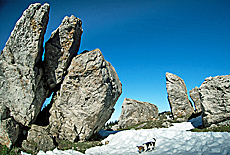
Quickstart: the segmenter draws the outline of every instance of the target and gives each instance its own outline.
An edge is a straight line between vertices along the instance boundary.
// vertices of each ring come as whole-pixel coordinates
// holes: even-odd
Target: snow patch
[[[148,152],[141,153],[143,154],[165,155],[178,154],[200,155],[203,154],[224,154],[222,155],[230,154],[230,133],[224,132],[195,132],[185,131],[193,128],[191,122],[186,122],[182,123],[175,123],[174,126],[169,128],[153,129],[130,130],[118,132],[119,133],[109,135],[109,136],[101,142],[105,144],[105,141],[109,141],[109,144],[95,147],[88,149],[85,154],[90,155],[116,155],[135,155],[139,154],[136,146],[141,145],[156,138],[155,150]],[[55,150],[46,152],[40,151],[37,155],[57,155],[61,154],[72,155],[82,155],[82,153],[72,150],[62,151],[55,149]]]

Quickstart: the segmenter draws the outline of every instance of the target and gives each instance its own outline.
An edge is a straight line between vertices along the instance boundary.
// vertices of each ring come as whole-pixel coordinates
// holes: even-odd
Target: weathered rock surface
[[[44,36],[48,22],[49,7],[48,3],[43,5],[36,3],[30,5],[23,13],[23,14],[17,22],[0,56],[0,108],[1,106],[0,114],[1,118],[0,127],[0,143],[10,148],[16,141],[19,134],[19,122],[23,125],[27,125],[35,120],[39,112],[47,93],[46,89],[44,87],[43,70],[41,66],[42,57],[43,51],[43,44]]]
[[[230,125],[230,75],[225,75],[227,76],[219,76],[206,78],[205,80],[200,87],[199,90],[201,97],[201,101],[203,108],[204,115],[203,118],[203,123],[206,128],[212,124],[226,125]]]
[[[43,69],[40,67],[42,58],[43,48],[44,33],[45,33],[48,21],[49,5],[47,4],[42,5],[38,3],[30,5],[27,10],[24,11],[22,16],[17,22],[1,54],[0,59],[0,104],[5,105],[9,108],[10,114],[16,121],[22,123],[23,125],[27,125],[31,122],[34,121],[39,112],[44,100],[46,96],[46,90],[43,84],[44,84],[42,76],[43,74]]]
[[[55,146],[53,142],[52,135],[49,134],[49,126],[44,127],[35,125],[32,125],[30,130],[28,132],[27,140],[24,140],[22,144],[22,148],[25,150],[29,151],[38,152],[40,150],[46,151],[51,150],[55,148]]]
[[[62,81],[64,76],[66,75],[67,69],[69,66],[73,57],[76,56],[80,46],[81,36],[83,32],[82,25],[82,21],[78,18],[77,18],[72,15],[73,16],[69,17],[66,16],[63,20],[61,24],[52,34],[49,40],[46,42],[45,47],[45,56],[44,60],[45,72],[47,78],[47,82],[52,92],[53,91],[54,91],[57,85]]]
[[[110,63],[105,60],[100,50],[96,49],[74,57],[68,70],[68,74],[66,75],[60,90],[54,98],[54,102],[50,111],[51,115],[49,120],[51,127],[50,131],[52,135],[60,139],[66,139],[72,142],[78,140],[85,140],[89,139],[92,135],[96,133],[101,129],[111,116],[114,110],[114,106],[117,100],[122,92],[122,86],[120,81],[115,70]]]
[[[19,133],[19,126],[16,122],[11,116],[10,118],[9,118],[2,120],[1,119],[0,126],[0,142],[2,145],[6,145],[9,148],[15,143],[18,137]]]
[[[126,127],[135,125],[142,122],[151,121],[156,118],[158,117],[158,109],[156,105],[147,102],[143,102],[131,99],[125,98],[122,107],[122,111],[118,122],[119,128],[126,128]]]
[[[194,103],[196,111],[196,113],[202,112],[202,109],[200,97],[199,89],[200,88],[197,87],[193,88],[193,89],[189,91],[190,96]]]
[[[188,98],[186,85],[185,84],[183,80],[179,77],[171,73],[166,73],[166,85],[168,96],[168,100],[170,105],[171,111],[173,115],[174,119],[180,118],[180,121],[188,121],[186,120],[182,120],[181,116],[182,117],[184,117],[192,114],[194,111],[192,104],[189,100]]]

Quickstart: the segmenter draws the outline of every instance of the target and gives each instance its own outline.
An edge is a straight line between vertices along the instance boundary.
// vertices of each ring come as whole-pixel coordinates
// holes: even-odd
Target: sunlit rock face
[[[98,132],[110,118],[114,110],[114,106],[119,97],[122,92],[122,86],[117,74],[115,70],[111,64],[105,60],[100,50],[98,49],[92,51],[86,52],[75,57],[74,57],[68,70],[68,74],[66,75],[60,90],[54,98],[54,102],[50,111],[51,115],[49,120],[51,127],[50,131],[52,135],[57,137],[60,139],[66,139],[70,141],[82,140],[86,140],[90,138],[93,134]]]
[[[56,87],[63,81],[63,77],[67,74],[67,69],[69,66],[73,57],[76,56],[79,49],[81,40],[81,36],[83,32],[81,19],[77,18],[76,17],[72,15],[73,16],[69,17],[66,16],[63,20],[61,24],[56,30],[52,32],[50,39],[46,42],[45,46],[45,50],[44,67],[47,80],[47,82],[51,91],[55,91]]]
[[[40,109],[46,96],[46,89],[44,88],[44,84],[42,64],[43,44],[44,36],[48,22],[49,14],[49,5],[47,4],[42,5],[38,3],[30,5],[23,13],[23,14],[17,22],[2,52],[0,56],[0,104],[6,106],[10,112],[11,122],[9,126],[12,127],[12,125],[16,128],[15,131],[17,130],[17,122],[27,126],[30,123],[34,121],[40,111]],[[2,117],[1,124],[5,121]]]
[[[143,102],[131,99],[125,98],[122,106],[122,110],[121,114],[119,118],[118,125],[120,129],[135,125],[142,122],[152,121],[158,117],[158,112],[159,114],[158,107],[155,105],[147,102]]]
[[[204,82],[202,84],[199,89],[199,92],[201,96],[201,102],[204,114],[203,116],[203,120],[204,126],[208,127],[212,124],[225,125],[230,125],[230,75],[225,75],[227,76],[219,76],[206,78]]]
[[[185,118],[193,113],[194,111],[192,104],[189,100],[188,98],[186,85],[185,84],[183,80],[179,77],[171,73],[166,73],[166,85],[168,96],[168,100],[170,105],[171,111],[173,115],[174,119],[181,118]],[[188,121],[185,119],[181,121]]]

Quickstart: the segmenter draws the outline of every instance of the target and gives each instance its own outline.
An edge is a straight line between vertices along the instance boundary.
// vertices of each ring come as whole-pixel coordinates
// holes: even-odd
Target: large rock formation
[[[47,4],[42,5],[38,3],[30,5],[23,13],[21,17],[17,22],[0,56],[0,106],[3,107],[2,105],[6,106],[9,112],[10,117],[2,117],[0,126],[4,126],[4,122],[7,121],[6,126],[14,127],[16,132],[18,129],[16,121],[26,126],[35,120],[38,114],[46,96],[47,91],[44,87],[43,70],[41,66],[43,50],[43,46],[44,34],[45,34],[48,21],[49,5]],[[6,135],[4,136],[9,138],[9,143],[13,142],[15,141],[16,133],[13,137],[15,138],[11,139],[12,136]],[[5,132],[6,130],[0,131],[1,133],[10,134]]]
[[[45,60],[44,58],[45,73],[47,78],[47,82],[51,91],[55,90],[56,86],[62,82],[63,78],[67,73],[66,73],[69,66],[73,57],[76,56],[80,46],[81,36],[83,32],[81,19],[77,18],[72,15],[73,16],[69,17],[66,16],[63,20],[61,24],[52,34],[49,40],[46,42],[45,47]]]
[[[202,112],[201,100],[200,97],[199,89],[200,88],[197,87],[193,88],[193,89],[189,91],[190,96],[193,101],[194,105],[195,105],[196,113]]]
[[[126,127],[135,125],[142,122],[151,121],[157,118],[158,116],[158,109],[156,105],[147,102],[143,102],[131,99],[125,98],[122,107],[122,111],[118,122],[119,128],[126,128]]]
[[[49,120],[51,127],[50,131],[52,135],[60,139],[66,139],[72,142],[76,140],[86,140],[90,138],[93,134],[98,132],[102,128],[106,122],[111,116],[114,110],[114,106],[122,91],[122,86],[120,81],[115,70],[110,63],[105,60],[100,50],[96,49],[74,57],[68,70],[68,74],[66,75],[60,90],[56,95],[52,107],[50,111],[51,115]]]
[[[173,115],[174,119],[175,119],[187,116],[192,114],[194,111],[192,104],[188,98],[186,85],[185,84],[183,80],[179,77],[171,73],[166,73],[166,85],[168,96],[168,100],[170,105],[171,111]],[[185,120],[187,119],[183,120],[181,121],[187,121]]]
[[[44,71],[40,68],[43,51],[43,45],[44,35],[48,21],[49,5],[47,4],[42,5],[38,3],[29,6],[28,10],[25,10],[21,18],[17,22],[12,32],[10,37],[7,42],[0,57],[0,79],[1,83],[0,92],[0,103],[5,105],[9,108],[11,117],[12,115],[16,121],[22,123],[23,125],[27,125],[34,120],[39,112],[43,102],[46,96],[46,91],[43,86],[42,76]]]
[[[203,119],[203,123],[206,128],[212,124],[225,125],[230,125],[230,75],[225,75],[227,76],[219,76],[206,78],[204,82],[202,84],[199,89],[203,111],[204,112]]]

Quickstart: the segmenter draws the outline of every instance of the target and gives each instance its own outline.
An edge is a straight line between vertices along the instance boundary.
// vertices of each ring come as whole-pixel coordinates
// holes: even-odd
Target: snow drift
[[[90,155],[108,155],[106,154],[115,155],[132,155],[139,154],[136,146],[149,141],[156,137],[156,143],[155,150],[148,152],[141,153],[143,154],[165,155],[170,154],[176,154],[203,155],[208,154],[206,155],[215,154],[224,154],[222,155],[230,154],[230,133],[224,132],[195,132],[185,131],[193,128],[190,122],[185,122],[183,123],[175,123],[171,128],[152,129],[130,130],[118,132],[119,133],[108,135],[110,136],[102,141],[104,145],[105,141],[109,141],[109,144],[88,149],[85,154]],[[82,153],[71,150],[66,151],[62,151],[55,149],[56,150],[46,152],[40,151],[37,155],[58,155],[62,154],[71,155],[77,155]]]

